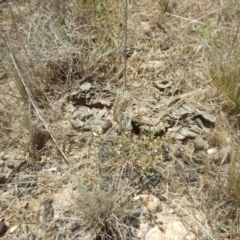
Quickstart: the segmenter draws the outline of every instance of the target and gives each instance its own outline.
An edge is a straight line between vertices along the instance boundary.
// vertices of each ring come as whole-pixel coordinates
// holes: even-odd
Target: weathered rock
[[[24,234],[20,236],[20,239],[23,240],[35,240],[36,239],[36,235],[35,235],[31,233],[29,234]]]
[[[169,115],[172,119],[180,120],[179,119],[183,120],[187,118],[190,119],[194,120],[197,118],[201,118],[204,125],[206,125],[206,127],[210,127],[215,124],[217,118],[209,114],[190,106],[185,105],[175,110]]]
[[[89,91],[92,87],[92,85],[90,83],[86,82],[84,83],[83,83],[80,87],[81,90],[85,91]]]
[[[69,99],[75,107],[76,106],[84,106],[100,108],[101,109],[105,107],[109,107],[113,104],[115,95],[113,90],[112,89],[109,85],[105,86],[104,86],[99,83],[92,83],[84,82],[80,87],[80,91],[72,92],[69,97]]]
[[[19,228],[19,225],[14,225],[16,226],[12,226],[9,230],[9,233],[12,234]]]
[[[196,236],[190,231],[186,228],[179,217],[174,213],[173,209],[170,209],[167,205],[163,204],[153,195],[139,195],[134,198],[134,200],[141,200],[142,204],[142,214],[140,218],[140,224],[139,228],[138,237],[143,240],[152,240],[167,239],[165,240],[182,239],[195,240]],[[149,214],[154,217],[154,224],[149,223],[151,219],[144,217]],[[161,211],[156,211],[159,205],[161,205]],[[160,229],[157,223],[162,224]]]
[[[75,129],[83,131],[94,131],[100,134],[101,134],[107,131],[112,125],[111,121],[106,117],[107,113],[105,110],[101,110],[93,108],[94,109],[90,109],[87,107],[83,106],[79,108],[78,108],[73,112],[72,116],[69,121]]]
[[[0,223],[0,236],[3,236],[7,231],[7,227],[4,221],[3,221],[1,222]]]
[[[192,126],[186,127],[181,128],[180,132],[176,134],[176,139],[181,140],[185,140],[187,138],[195,138],[200,134],[201,130],[198,126],[194,125],[190,125]]]
[[[2,184],[6,183],[7,179],[5,174],[4,173],[0,173],[0,184]]]
[[[28,234],[24,234],[20,236],[20,239],[23,240],[29,240],[29,238]]]
[[[9,153],[4,153],[2,156],[2,160],[9,160],[7,159],[11,158],[11,154]]]
[[[50,222],[53,218],[54,214],[54,210],[52,204],[52,202],[50,201],[45,201],[44,203],[44,207],[42,215],[42,218],[44,222]]]
[[[199,137],[197,137],[194,141],[194,152],[205,151],[209,148],[207,147],[209,147],[207,142],[201,138]]]
[[[198,173],[196,171],[192,171],[188,174],[187,178],[188,182],[192,185],[196,185],[195,184],[198,180]]]

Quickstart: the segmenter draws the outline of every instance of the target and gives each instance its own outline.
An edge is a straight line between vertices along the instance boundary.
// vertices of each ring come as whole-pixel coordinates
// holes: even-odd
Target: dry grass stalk
[[[20,72],[19,71],[18,67],[17,67],[15,59],[12,53],[10,51],[10,55],[12,59],[13,63],[19,78],[20,79],[26,93],[31,104],[36,112],[36,114],[39,119],[43,125],[45,129],[46,129],[55,145],[62,156],[65,163],[69,165],[68,159],[64,153],[59,146],[56,140],[51,132],[48,127],[40,111],[35,102],[33,97],[32,97],[31,93],[28,88],[23,79]]]

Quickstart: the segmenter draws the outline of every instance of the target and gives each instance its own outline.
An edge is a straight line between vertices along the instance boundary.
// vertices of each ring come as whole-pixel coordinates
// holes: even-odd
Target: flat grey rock
[[[85,131],[95,131],[99,133],[103,133],[107,131],[112,125],[111,121],[107,118],[107,111],[105,110],[93,108],[93,109],[83,106],[80,107],[73,111],[72,115],[69,120],[69,121],[76,130],[87,132]]]
[[[207,147],[209,147],[207,142],[201,138],[199,137],[197,137],[194,141],[194,152],[205,151],[209,148]]]
[[[192,125],[188,127],[185,127],[181,128],[179,133],[176,134],[176,139],[181,140],[183,140],[187,138],[195,138],[200,134],[201,130],[198,126],[194,125],[192,127]]]

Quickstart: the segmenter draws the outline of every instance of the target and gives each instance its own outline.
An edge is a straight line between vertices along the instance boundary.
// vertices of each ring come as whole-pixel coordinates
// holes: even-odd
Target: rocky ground
[[[33,96],[40,113],[29,119],[22,116],[35,111],[31,101],[24,102],[15,89],[19,89],[10,72],[15,70],[6,64],[7,46],[4,37],[1,42],[2,58],[0,65],[1,104],[0,109],[1,128],[0,177],[0,235],[2,239],[105,239],[172,239],[240,239],[238,220],[239,211],[236,199],[231,190],[231,166],[237,145],[238,131],[237,117],[229,113],[229,106],[210,75],[210,47],[199,32],[209,23],[214,26],[219,24],[219,13],[223,7],[222,3],[210,0],[196,1],[170,1],[165,13],[157,1],[130,1],[128,27],[129,54],[127,69],[127,91],[123,90],[124,78],[123,61],[119,63],[111,79],[99,75],[99,80],[83,77],[72,89],[65,91],[63,85],[53,91],[58,92],[60,97],[48,108],[41,105],[38,95]],[[107,212],[106,206],[112,204],[120,209],[113,214],[118,217],[118,211],[123,211],[121,203],[127,204],[125,198],[135,211],[134,221],[123,221],[117,226],[122,235],[117,237],[116,232],[101,227],[93,234],[85,221],[91,222],[84,210],[90,208],[90,218],[100,218],[99,209],[103,208],[103,212]],[[10,3],[0,0],[1,32],[7,36],[8,30],[14,27],[10,20]],[[29,121],[34,123],[34,128],[26,132],[23,126],[29,125]],[[18,7],[27,12],[27,3],[22,2]],[[227,24],[225,30],[229,30]],[[51,99],[50,93],[47,98]],[[96,197],[99,193],[101,198]]]

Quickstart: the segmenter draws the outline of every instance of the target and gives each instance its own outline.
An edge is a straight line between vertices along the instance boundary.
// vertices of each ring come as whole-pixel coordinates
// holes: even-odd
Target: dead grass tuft
[[[99,185],[92,188],[88,188],[84,186],[79,185],[77,189],[78,194],[75,198],[76,207],[75,212],[79,219],[79,223],[83,232],[85,236],[89,235],[89,239],[103,240],[104,239],[117,239],[121,240],[126,239],[134,239],[133,232],[132,222],[135,220],[137,212],[133,207],[131,203],[131,199],[132,191],[128,186],[121,187],[116,184],[108,184],[108,182],[105,183],[102,179],[99,179]]]

